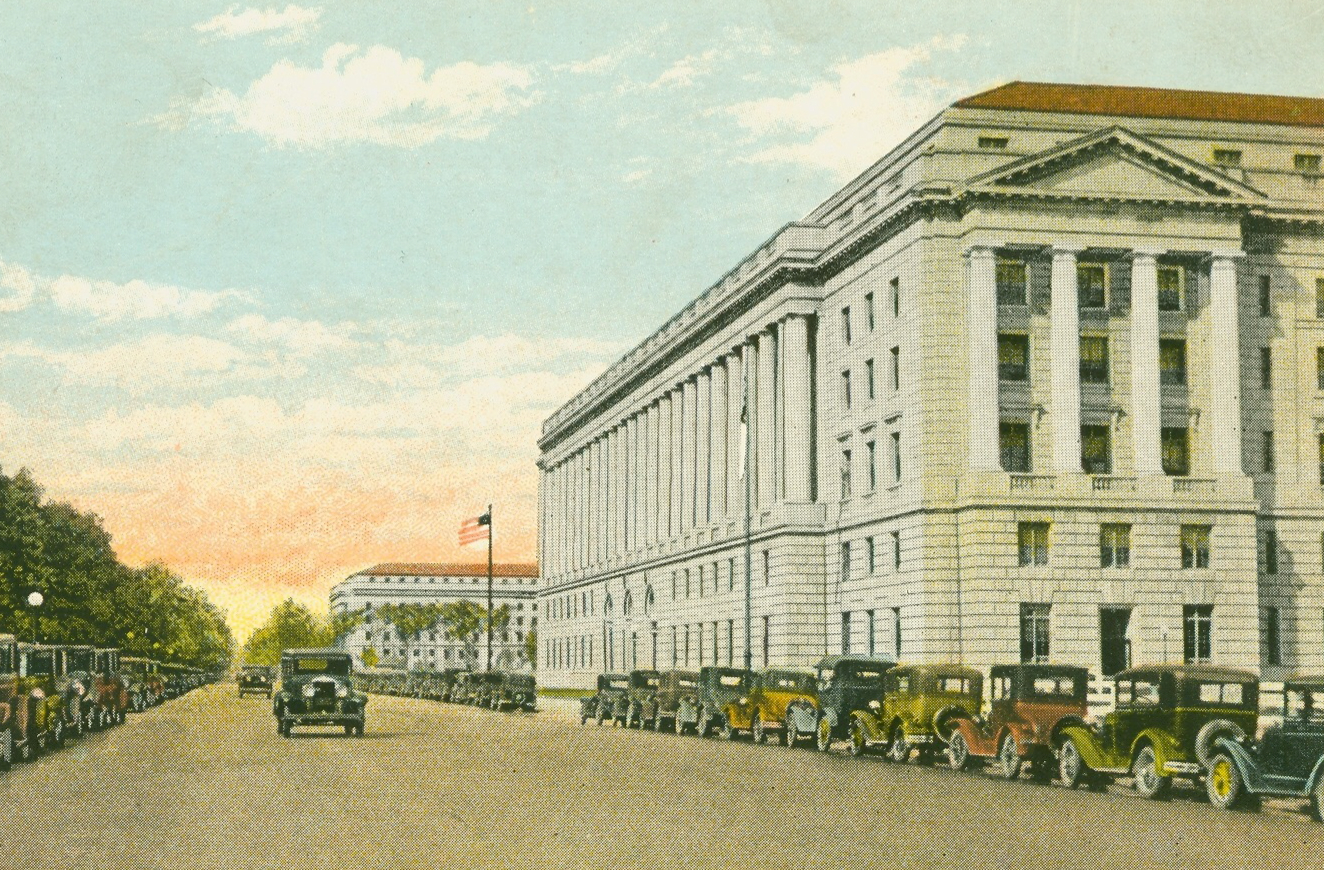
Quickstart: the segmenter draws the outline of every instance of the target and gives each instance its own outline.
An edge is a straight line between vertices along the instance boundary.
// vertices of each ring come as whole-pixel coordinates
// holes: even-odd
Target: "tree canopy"
[[[266,622],[251,635],[243,647],[243,661],[247,664],[277,665],[284,649],[334,646],[337,641],[361,622],[364,614],[360,611],[353,611],[322,617],[315,614],[306,605],[288,598],[273,608]]]
[[[161,563],[132,568],[120,562],[100,518],[63,503],[45,501],[43,491],[25,468],[11,477],[0,473],[0,629],[26,640],[117,647],[129,654],[205,668],[225,667],[231,656],[235,642],[223,613],[200,591],[189,586]],[[28,596],[39,591],[45,600],[38,608],[28,605]]]

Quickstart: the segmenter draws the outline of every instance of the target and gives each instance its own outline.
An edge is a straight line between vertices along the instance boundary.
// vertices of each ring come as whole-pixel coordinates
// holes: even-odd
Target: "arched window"
[[[627,617],[631,616],[633,602],[632,597],[632,593],[627,589],[625,592],[623,606],[623,615]]]
[[[604,616],[608,618],[612,617],[614,612],[613,605],[613,600],[610,594],[608,592],[604,604]]]
[[[652,613],[655,602],[655,597],[653,589],[650,584],[646,589],[644,603],[644,614],[649,615]]]

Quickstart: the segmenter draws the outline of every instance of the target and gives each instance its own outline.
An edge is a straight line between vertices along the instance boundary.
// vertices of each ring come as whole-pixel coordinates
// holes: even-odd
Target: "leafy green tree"
[[[374,647],[369,646],[362,651],[361,658],[365,667],[376,667],[379,661],[379,656]]]
[[[536,629],[532,629],[525,635],[524,646],[525,655],[529,662],[531,667],[536,670],[538,657],[537,634]]]
[[[448,637],[462,645],[462,657],[466,667],[472,670],[477,667],[477,656],[479,632],[484,627],[485,610],[468,599],[442,604],[440,608],[442,625]]]
[[[440,606],[435,604],[387,604],[378,608],[377,613],[380,618],[394,626],[400,634],[405,667],[409,668],[411,664],[410,645],[420,633],[437,625],[442,616]]]

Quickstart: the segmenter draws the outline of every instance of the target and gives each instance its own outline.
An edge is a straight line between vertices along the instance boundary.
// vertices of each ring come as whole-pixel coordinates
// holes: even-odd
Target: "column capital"
[[[1085,250],[1083,246],[1066,244],[1053,244],[1049,250],[1053,259],[1064,258],[1068,257],[1074,260]]]
[[[1219,251],[1211,251],[1209,254],[1212,264],[1219,265],[1219,264],[1232,265],[1238,260],[1242,259],[1246,256],[1245,252],[1238,250],[1223,250]]]
[[[1002,246],[1000,243],[982,243],[969,246],[963,253],[969,259],[973,259],[992,258],[996,256],[998,248]]]
[[[1156,248],[1134,248],[1131,252],[1131,258],[1133,262],[1138,259],[1153,260],[1168,253],[1168,249]]]

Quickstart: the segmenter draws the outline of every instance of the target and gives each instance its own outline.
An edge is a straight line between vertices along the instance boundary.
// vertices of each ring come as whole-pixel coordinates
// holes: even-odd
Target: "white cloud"
[[[62,311],[90,315],[100,320],[110,322],[126,319],[155,319],[173,316],[192,317],[215,310],[224,300],[242,295],[234,291],[213,292],[194,290],[136,279],[123,283],[69,275],[50,278],[37,274],[20,265],[0,261],[0,290],[8,290],[8,295],[0,297],[0,313],[23,310],[39,298],[48,298]]]
[[[532,339],[511,334],[497,336],[475,336],[455,345],[440,346],[412,345],[390,340],[385,345],[386,357],[385,361],[355,366],[353,374],[365,382],[398,388],[423,389],[484,373],[530,370],[563,370],[590,364],[605,365],[627,349],[622,343],[580,338]]]
[[[337,44],[326,50],[321,67],[302,67],[289,60],[279,61],[241,96],[221,88],[197,103],[195,113],[227,120],[235,129],[252,132],[280,146],[316,148],[359,141],[406,148],[422,146],[442,138],[477,139],[486,138],[497,118],[514,114],[537,102],[532,75],[526,67],[502,63],[482,65],[467,61],[427,71],[423,60],[403,57],[397,50],[378,45],[362,51],[355,45]],[[166,126],[179,123],[170,111],[156,120]]]
[[[552,67],[556,71],[568,71],[575,74],[601,75],[615,71],[627,61],[633,58],[652,54],[659,38],[668,30],[668,25],[663,24],[626,42],[616,49],[596,56],[586,61],[576,61]]]
[[[0,297],[0,313],[20,311],[28,307],[34,299],[37,291],[37,282],[35,276],[24,267],[0,261],[0,291],[6,291]]]
[[[792,139],[758,149],[749,159],[758,162],[789,162],[826,168],[842,176],[851,176],[873,162],[963,91],[963,86],[923,76],[919,69],[937,52],[959,51],[967,40],[963,35],[937,38],[917,46],[893,48],[832,67],[832,76],[793,96],[767,98],[737,104],[726,109],[740,125],[758,137]]]
[[[249,314],[237,318],[226,327],[227,332],[241,339],[260,344],[280,346],[297,356],[311,356],[325,351],[348,350],[355,345],[347,336],[348,327],[342,326],[333,330],[320,322],[285,318],[273,321],[259,314]]]
[[[248,8],[240,11],[233,8],[206,21],[193,25],[196,31],[220,38],[233,38],[263,33],[284,32],[279,38],[273,38],[272,42],[296,42],[304,40],[310,31],[315,28],[324,11],[319,7],[301,7],[290,3],[284,10]]]

